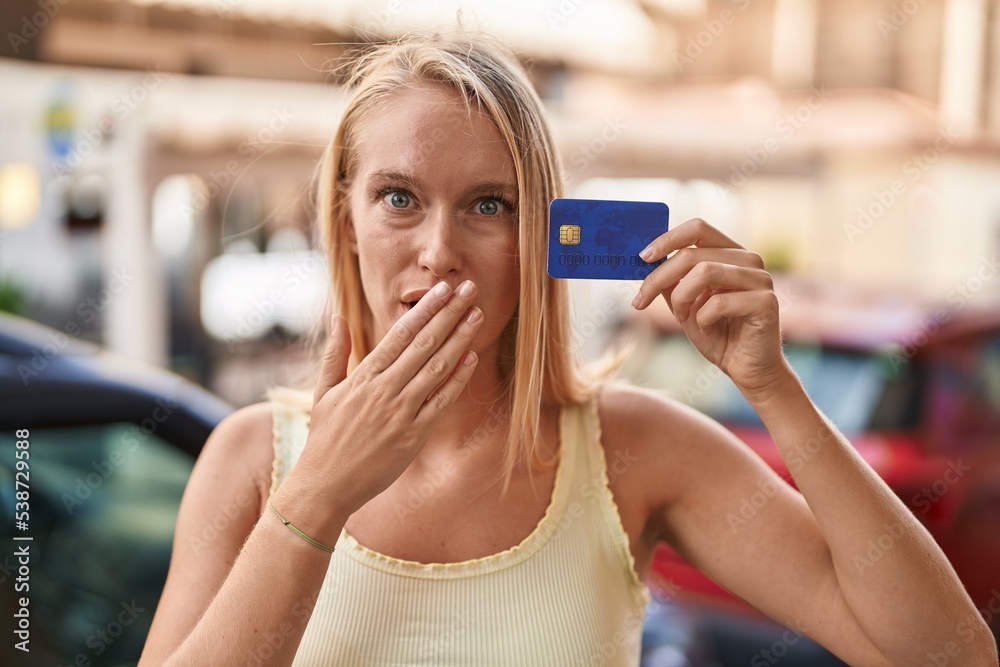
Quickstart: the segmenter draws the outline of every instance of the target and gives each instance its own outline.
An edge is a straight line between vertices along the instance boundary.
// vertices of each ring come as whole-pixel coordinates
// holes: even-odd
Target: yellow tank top
[[[552,497],[542,520],[521,543],[500,553],[462,562],[424,564],[375,553],[343,530],[292,667],[394,665],[472,666],[476,665],[561,666],[638,666],[640,657],[642,623],[650,594],[636,573],[628,539],[609,488],[596,400],[586,405],[563,407],[559,415],[560,451]],[[299,457],[306,440],[309,416],[301,409],[273,401],[275,457],[272,494]]]

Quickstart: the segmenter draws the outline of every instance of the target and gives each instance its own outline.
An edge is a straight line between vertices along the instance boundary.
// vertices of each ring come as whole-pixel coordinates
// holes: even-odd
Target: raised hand
[[[639,255],[649,263],[676,252],[645,278],[632,304],[637,309],[645,309],[658,295],[662,295],[687,336],[702,355],[725,372],[747,397],[765,393],[772,384],[786,377],[791,372],[782,353],[777,300],[770,274],[766,271],[761,256],[746,249],[703,220],[698,218],[689,220],[659,236]]]
[[[445,409],[454,402],[470,379],[477,364],[477,355],[468,349],[484,318],[479,307],[470,307],[478,288],[469,280],[453,292],[446,283],[440,283],[395,323],[383,339],[348,377],[347,368],[352,345],[345,321],[337,316],[315,391],[308,438],[301,459],[322,476],[315,482],[329,485],[340,509],[350,514],[392,484],[414,459]]]

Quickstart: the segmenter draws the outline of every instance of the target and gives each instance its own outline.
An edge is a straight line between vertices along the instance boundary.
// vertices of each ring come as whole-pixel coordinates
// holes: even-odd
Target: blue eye
[[[496,216],[500,211],[500,203],[495,199],[485,199],[480,202],[478,208],[480,214],[488,216]]]
[[[407,194],[397,191],[393,191],[384,196],[383,200],[392,208],[403,209],[408,207],[410,203],[410,198]]]

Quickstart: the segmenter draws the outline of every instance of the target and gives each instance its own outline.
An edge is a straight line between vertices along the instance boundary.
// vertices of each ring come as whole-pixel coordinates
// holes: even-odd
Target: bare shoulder
[[[269,489],[271,468],[273,463],[273,429],[274,411],[271,402],[260,402],[236,410],[219,423],[209,437],[195,467],[203,467],[202,474],[208,474],[214,483],[227,487],[235,480],[251,481],[265,498]],[[224,482],[223,477],[231,478]]]
[[[675,453],[707,438],[730,435],[728,431],[717,422],[706,415],[680,402],[652,391],[620,382],[614,382],[605,385],[600,396],[599,411],[603,431],[607,444],[628,443],[639,448],[648,448]]]
[[[728,465],[734,451],[742,448],[742,443],[730,432],[710,417],[678,401],[652,391],[614,381],[604,387],[599,400],[599,411],[604,445],[609,461],[613,456],[626,457],[634,462],[628,471],[632,493],[642,495],[642,504],[652,516],[678,501],[692,482],[710,470],[712,465]]]
[[[672,428],[682,428],[685,432],[701,429],[712,429],[720,426],[715,421],[687,405],[653,391],[621,382],[610,382],[603,387],[600,398],[600,414],[605,430],[609,427],[621,431],[626,435],[640,437],[648,431],[662,435],[666,419]]]
[[[214,430],[210,439],[216,439],[244,441],[260,442],[265,440],[269,442],[273,431],[273,408],[271,402],[263,401],[237,409],[221,421]]]
[[[262,428],[270,433],[272,428],[273,410],[271,402],[263,401],[237,409],[221,421],[216,428],[215,433],[224,430],[232,434],[251,435]]]

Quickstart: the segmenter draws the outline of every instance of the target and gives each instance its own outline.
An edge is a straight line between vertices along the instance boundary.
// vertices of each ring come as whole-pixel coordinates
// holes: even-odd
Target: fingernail
[[[476,354],[471,351],[466,354],[463,363],[466,366],[470,366],[475,363],[476,359]]]
[[[649,262],[653,255],[653,246],[648,246],[638,254],[644,261]]]
[[[433,294],[438,297],[443,296],[447,293],[448,289],[448,284],[443,281],[437,284],[433,290]]]
[[[638,306],[641,301],[641,291],[637,292],[633,299],[631,303],[632,307],[638,307]]]
[[[472,295],[474,289],[473,285],[471,281],[466,281],[458,288],[458,294],[463,297],[468,297]]]
[[[478,308],[473,308],[467,316],[466,321],[470,324],[474,324],[478,322],[482,317],[482,311]]]

